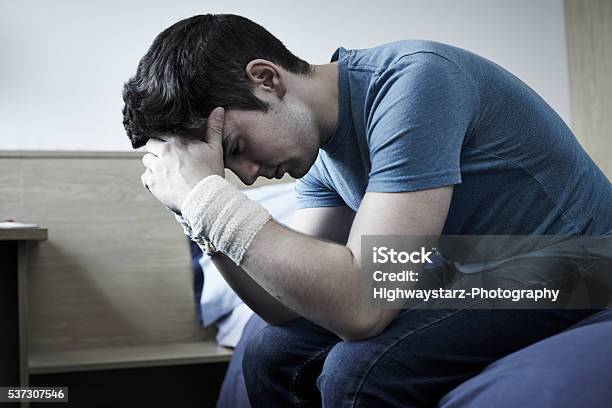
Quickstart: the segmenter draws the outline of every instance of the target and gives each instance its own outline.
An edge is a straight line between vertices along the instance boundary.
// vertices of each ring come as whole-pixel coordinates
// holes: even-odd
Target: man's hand
[[[148,153],[144,155],[142,161],[146,168],[141,178],[143,185],[164,205],[176,213],[180,213],[182,204],[189,193],[203,178],[212,175],[224,176],[224,167],[222,141],[222,134],[224,119],[224,108],[215,108],[211,113],[207,122],[205,141],[180,136],[165,136],[149,139],[145,147]]]

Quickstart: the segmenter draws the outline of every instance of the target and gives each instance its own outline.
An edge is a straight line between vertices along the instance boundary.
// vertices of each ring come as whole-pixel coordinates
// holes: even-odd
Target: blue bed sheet
[[[566,331],[543,340],[509,355],[493,363],[482,372],[453,390],[440,401],[439,408],[494,407],[539,407],[572,408],[576,407],[609,408],[612,404],[612,314],[612,310],[605,310],[591,316]]]

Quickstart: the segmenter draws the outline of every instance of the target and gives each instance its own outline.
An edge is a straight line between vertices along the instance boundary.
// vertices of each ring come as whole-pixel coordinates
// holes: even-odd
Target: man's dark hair
[[[244,17],[228,14],[205,14],[182,20],[163,31],[155,38],[150,48],[140,61],[135,75],[126,82],[123,89],[123,124],[134,149],[143,146],[149,138],[161,133],[172,133],[190,136],[190,131],[204,126],[211,111],[217,107],[268,111],[268,105],[254,95],[245,72],[246,65],[253,59],[262,58],[270,61],[295,74],[312,75],[312,67],[289,51],[278,39],[261,26]]]

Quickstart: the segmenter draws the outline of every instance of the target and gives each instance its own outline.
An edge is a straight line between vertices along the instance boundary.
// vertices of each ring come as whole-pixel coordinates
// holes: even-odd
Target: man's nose
[[[257,177],[258,172],[259,174],[259,168],[262,166],[258,163],[253,161],[250,161],[247,167],[248,173],[254,177]]]
[[[261,166],[259,163],[253,161],[249,161],[246,166],[246,170],[245,175],[246,175],[246,179],[251,183],[255,182],[256,179]]]
[[[247,165],[247,169],[249,173],[256,176],[260,168],[260,164],[256,162],[252,161],[250,161]]]

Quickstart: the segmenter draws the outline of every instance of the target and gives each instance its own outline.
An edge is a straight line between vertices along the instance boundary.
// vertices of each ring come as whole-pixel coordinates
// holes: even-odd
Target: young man
[[[294,56],[269,32],[247,19],[232,15],[201,15],[181,21],[159,34],[124,88],[124,125],[134,148],[146,145],[142,183],[167,207],[175,212],[188,233],[211,254],[217,267],[241,298],[270,324],[250,344],[243,359],[247,386],[253,406],[434,406],[441,396],[498,358],[561,331],[589,315],[591,311],[535,310],[392,310],[374,307],[361,293],[361,235],[551,235],[602,235],[612,233],[612,190],[607,179],[586,154],[566,125],[536,93],[501,67],[467,51],[428,41],[402,41],[364,50],[337,49],[328,65],[313,66]],[[269,219],[269,215],[222,179],[226,167],[250,185],[259,176],[279,178],[286,172],[297,179],[298,209],[290,230]]]

